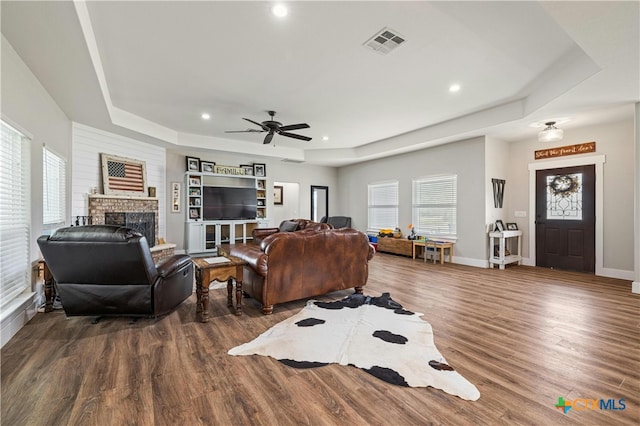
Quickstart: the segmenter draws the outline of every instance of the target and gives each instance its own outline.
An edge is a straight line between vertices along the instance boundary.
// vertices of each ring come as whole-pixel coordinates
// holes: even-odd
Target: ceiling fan
[[[225,131],[225,133],[237,133],[248,132],[252,133],[257,132],[268,132],[262,144],[269,144],[273,138],[275,134],[279,134],[279,135],[306,141],[309,141],[313,138],[305,136],[291,133],[288,131],[309,128],[308,124],[304,123],[289,125],[283,125],[279,122],[274,120],[275,111],[267,111],[271,119],[260,123],[244,117],[243,119],[260,127],[262,129],[250,129],[239,131]]]

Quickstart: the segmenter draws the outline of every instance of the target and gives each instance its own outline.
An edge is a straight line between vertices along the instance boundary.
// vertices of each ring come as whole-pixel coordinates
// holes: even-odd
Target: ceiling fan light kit
[[[261,130],[254,129],[250,129],[239,131],[227,131],[224,133],[260,132],[258,133],[267,132],[263,144],[269,144],[272,140],[275,134],[305,141],[309,141],[313,138],[305,136],[291,133],[289,131],[309,128],[310,127],[307,123],[303,123],[288,125],[283,125],[279,122],[274,120],[275,111],[267,111],[270,116],[270,120],[264,121],[261,123],[255,121],[244,117],[243,119],[261,128]]]
[[[562,140],[564,132],[562,129],[559,129],[555,126],[556,122],[553,121],[545,123],[546,127],[538,134],[538,140],[541,142],[553,142]]]

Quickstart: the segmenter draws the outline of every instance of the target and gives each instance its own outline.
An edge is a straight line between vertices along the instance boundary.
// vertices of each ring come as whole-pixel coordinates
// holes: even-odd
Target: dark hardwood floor
[[[206,324],[195,322],[195,294],[171,314],[158,320],[105,319],[94,326],[86,316],[67,319],[62,311],[37,315],[1,350],[1,425],[338,425],[491,425],[495,424],[560,425],[637,425],[640,421],[640,296],[631,293],[631,282],[515,265],[501,271],[447,264],[443,265],[378,253],[370,264],[370,277],[364,293],[376,296],[387,291],[407,309],[420,312],[433,327],[437,347],[449,364],[480,389],[480,400],[469,402],[433,388],[404,388],[387,384],[356,368],[333,365],[309,370],[295,370],[265,356],[233,357],[226,354],[230,348],[250,340],[303,307],[305,300],[275,306],[274,315],[264,316],[253,299],[245,299],[244,315],[236,318],[226,306],[226,290],[211,290],[211,321]],[[619,400],[624,398],[625,410],[587,410],[580,404],[565,415],[554,407],[560,396],[566,400],[591,399]],[[334,300],[352,293],[344,290],[317,299]]]

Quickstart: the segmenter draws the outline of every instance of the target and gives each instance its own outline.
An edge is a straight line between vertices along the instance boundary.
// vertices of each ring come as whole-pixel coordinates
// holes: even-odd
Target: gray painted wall
[[[410,153],[403,154],[340,168],[338,172],[340,192],[340,199],[337,214],[351,216],[353,226],[361,230],[366,230],[368,217],[367,210],[368,194],[367,185],[371,183],[393,180],[399,181],[399,226],[405,235],[412,220],[412,178],[438,174],[458,174],[458,240],[454,247],[454,256],[457,262],[481,266],[487,264],[487,235],[485,230],[486,192],[485,175],[485,137],[479,137]]]

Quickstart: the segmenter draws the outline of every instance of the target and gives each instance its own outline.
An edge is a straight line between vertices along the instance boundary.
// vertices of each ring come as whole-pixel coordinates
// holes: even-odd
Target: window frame
[[[382,229],[390,228],[392,229],[398,227],[399,209],[399,181],[395,180],[393,181],[389,181],[370,183],[368,185],[368,215],[367,230],[371,232],[378,232]],[[392,202],[388,204],[372,204],[372,191],[381,190],[385,188],[389,189],[394,187],[395,195],[395,200],[385,200]],[[387,209],[396,210],[392,214],[395,218],[390,219],[393,223],[386,224],[374,223],[382,219],[378,218],[374,218],[374,213],[380,210]],[[384,194],[377,194],[383,198],[387,195]]]
[[[43,149],[42,153],[43,159],[43,188],[42,192],[43,198],[43,216],[42,221],[44,230],[51,230],[65,225],[67,213],[66,198],[66,190],[67,186],[66,179],[67,160],[62,156],[43,143]],[[54,198],[50,191],[57,191]],[[52,177],[49,183],[50,172],[54,172]]]
[[[21,130],[3,116],[0,122],[0,150],[4,152],[0,156],[0,188],[5,188],[0,193],[0,207],[11,213],[0,216],[0,311],[10,310],[13,302],[30,289],[31,283],[30,245],[31,237],[31,181],[30,177],[31,161],[31,135]]]
[[[439,174],[417,177],[412,179],[412,222],[415,228],[416,233],[427,236],[429,238],[435,238],[453,241],[457,241],[457,189],[458,185],[457,178],[457,174]],[[418,188],[428,185],[451,186],[453,183],[453,188],[445,188],[448,190],[440,194],[436,194],[436,199],[432,202],[419,197],[424,196],[425,188]],[[433,226],[425,226],[425,222],[433,221],[433,218],[439,218]],[[448,231],[444,230],[449,227]]]

